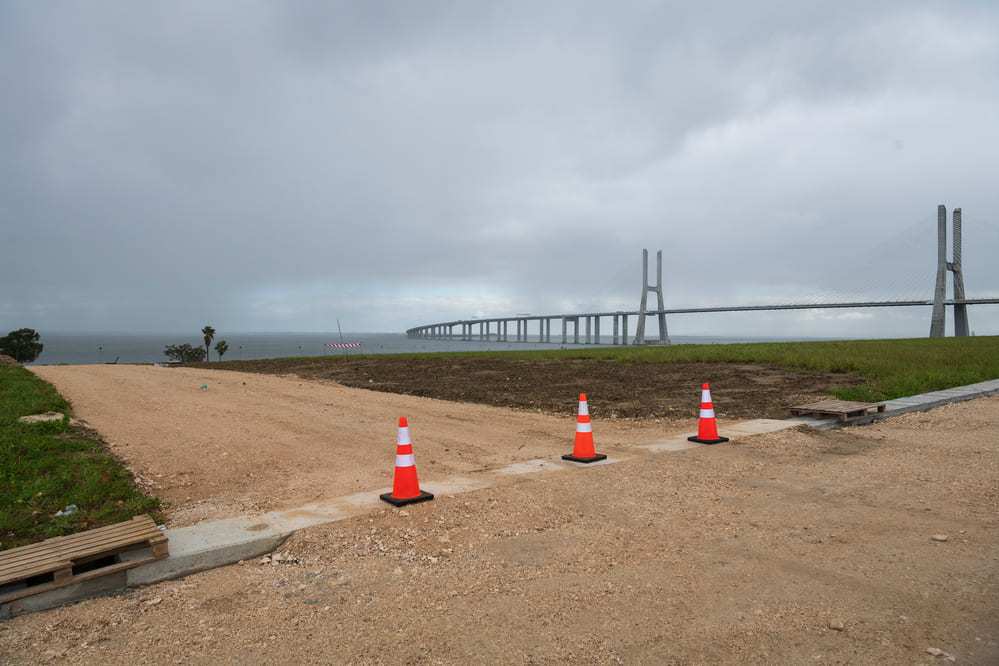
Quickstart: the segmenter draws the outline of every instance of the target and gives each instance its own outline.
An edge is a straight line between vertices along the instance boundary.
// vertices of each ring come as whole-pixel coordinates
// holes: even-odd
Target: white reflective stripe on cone
[[[410,436],[408,427],[399,428],[398,434],[397,445],[406,445],[411,444]]]
[[[700,409],[700,418],[715,418],[715,414],[713,409]]]
[[[413,454],[401,455],[397,454],[396,459],[396,467],[408,467],[415,466],[415,458]]]
[[[702,395],[701,402],[711,402],[711,399],[710,392],[707,388],[702,390]]]
[[[576,432],[587,433],[592,431],[592,423],[577,423],[577,427]]]
[[[579,409],[578,414],[581,415],[589,415],[587,403],[586,401],[581,401],[579,405]]]

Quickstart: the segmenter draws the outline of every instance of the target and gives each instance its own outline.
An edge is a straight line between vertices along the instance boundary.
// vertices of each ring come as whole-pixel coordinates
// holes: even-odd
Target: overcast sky
[[[46,2],[0,0],[0,333],[26,326],[41,331],[195,332],[208,323],[220,331],[336,331],[403,331],[412,326],[473,317],[637,309],[642,292],[641,251],[648,247],[653,283],[656,251],[663,250],[666,306],[686,307],[782,302],[932,298],[936,266],[936,205],[963,208],[965,285],[969,297],[999,297],[999,3],[943,1],[517,2]],[[925,336],[929,332],[930,308],[671,316],[670,334],[733,335]],[[972,331],[999,335],[999,304],[969,308]]]

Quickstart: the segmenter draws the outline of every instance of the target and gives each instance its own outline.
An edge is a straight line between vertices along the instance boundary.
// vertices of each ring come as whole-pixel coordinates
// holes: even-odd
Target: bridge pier
[[[613,315],[613,334],[612,341],[614,345],[628,345],[628,314],[619,312]]]
[[[574,336],[573,344],[579,344],[580,337],[579,316],[562,316],[562,344],[568,344],[567,326],[570,321],[573,323],[573,338]]]

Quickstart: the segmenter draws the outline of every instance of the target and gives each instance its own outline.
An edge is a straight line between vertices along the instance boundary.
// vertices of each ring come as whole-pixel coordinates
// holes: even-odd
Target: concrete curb
[[[943,390],[920,395],[897,399],[886,402],[886,412],[880,418],[927,410],[944,405],[956,403],[999,394],[999,380],[991,380],[970,385]]]
[[[275,550],[295,531],[360,515],[386,505],[377,498],[379,494],[389,492],[392,488],[383,488],[283,511],[267,513],[261,516],[232,518],[166,531],[169,541],[170,557],[97,579],[45,592],[0,605],[0,622],[20,613],[42,610],[124,590],[176,578],[258,557]],[[621,455],[592,465],[584,465],[553,458],[514,463],[503,468],[488,471],[483,477],[474,479],[458,477],[420,485],[436,495],[454,495],[490,487],[503,476],[558,472],[573,468],[601,466],[632,459],[636,456]],[[888,401],[885,412],[847,424],[860,425],[912,412],[925,411],[940,406],[999,394],[999,379]],[[834,418],[814,419],[798,417],[783,420],[761,419],[726,425],[723,433],[731,439],[778,431],[803,424],[821,430],[840,428],[844,425]],[[688,441],[685,434],[651,443],[640,448],[649,452],[674,452],[706,446]]]
[[[818,420],[804,418],[788,419],[789,422],[803,423],[820,430],[835,429],[846,426],[865,425],[877,421],[909,413],[927,411],[941,406],[999,394],[999,380],[990,380],[984,382],[886,401],[886,411],[844,424],[834,418]]]
[[[387,505],[381,502],[378,496],[392,489],[391,487],[342,497],[289,510],[272,512],[256,517],[237,517],[166,531],[169,541],[170,557],[127,570],[127,586],[146,585],[167,580],[261,556],[276,549],[295,531],[364,514]],[[457,477],[441,482],[423,484],[423,488],[437,495],[457,494],[485,488],[493,484],[486,480],[474,480]]]

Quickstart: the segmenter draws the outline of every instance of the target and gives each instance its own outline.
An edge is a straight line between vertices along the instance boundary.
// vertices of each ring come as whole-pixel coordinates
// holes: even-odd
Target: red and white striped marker
[[[687,438],[690,441],[706,444],[713,444],[730,441],[725,437],[720,437],[717,430],[713,406],[708,383],[704,383],[702,389],[699,426],[698,434]]]
[[[585,463],[590,463],[605,459],[607,455],[595,453],[592,429],[585,393],[580,394],[574,449],[572,454],[562,455],[562,459]]]
[[[380,499],[397,506],[430,500],[434,498],[433,494],[420,490],[417,475],[408,424],[406,417],[401,417],[399,421],[396,461],[393,488],[392,492],[380,495]]]

